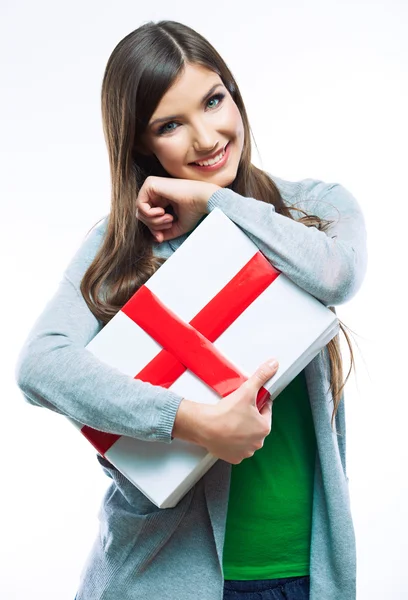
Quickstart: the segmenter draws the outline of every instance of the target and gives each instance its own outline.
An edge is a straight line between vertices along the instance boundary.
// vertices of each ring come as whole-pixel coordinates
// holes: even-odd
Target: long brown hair
[[[153,255],[153,238],[148,228],[136,218],[135,203],[139,191],[148,175],[170,177],[156,158],[140,153],[138,144],[160,100],[182,72],[186,64],[197,64],[216,72],[231,95],[240,112],[244,128],[244,144],[236,178],[230,187],[239,194],[273,204],[277,213],[292,219],[291,209],[286,206],[276,185],[266,173],[251,163],[251,130],[243,101],[235,79],[220,55],[204,37],[189,27],[174,21],[159,21],[145,24],[129,34],[116,45],[108,61],[103,78],[101,97],[103,128],[109,156],[111,177],[111,210],[108,217],[106,233],[101,246],[81,281],[81,291],[90,310],[105,325],[164,261]],[[330,363],[334,418],[340,401],[344,384],[339,339],[338,335],[327,346]],[[315,216],[304,213],[299,222],[325,230],[329,224]],[[354,362],[350,341],[343,324],[339,324],[350,348],[351,362],[347,380]]]

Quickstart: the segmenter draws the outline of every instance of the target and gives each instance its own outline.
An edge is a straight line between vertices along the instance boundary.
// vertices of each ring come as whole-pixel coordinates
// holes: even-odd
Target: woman
[[[244,230],[275,267],[330,308],[350,299],[361,286],[366,267],[365,228],[362,214],[354,198],[343,186],[310,179],[292,183],[269,175],[251,164],[250,126],[238,87],[225,62],[208,42],[194,30],[174,21],[145,24],[119,42],[108,61],[102,87],[102,117],[111,166],[112,202],[110,215],[90,233],[66,270],[59,289],[35,325],[21,353],[17,375],[20,388],[29,402],[47,407],[102,431],[171,443],[173,436],[201,444],[220,459],[175,508],[160,510],[151,503],[104,458],[97,458],[112,481],[100,510],[100,531],[82,575],[77,600],[156,598],[187,600],[195,597],[205,600],[237,599],[346,600],[355,599],[355,546],[345,467],[345,440],[342,367],[338,339],[333,340],[274,401],[274,426],[270,436],[271,404],[259,414],[255,406],[256,390],[277,371],[273,363],[262,365],[250,380],[216,406],[204,406],[162,388],[128,378],[99,362],[84,348],[139,287],[179,247],[202,218],[217,206]]]

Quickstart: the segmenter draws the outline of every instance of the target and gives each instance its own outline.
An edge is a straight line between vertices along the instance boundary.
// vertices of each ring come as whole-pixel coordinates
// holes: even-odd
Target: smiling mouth
[[[189,163],[190,165],[194,165],[203,167],[216,165],[218,163],[224,158],[229,142],[224,146],[224,147],[214,158],[202,161],[200,161]]]

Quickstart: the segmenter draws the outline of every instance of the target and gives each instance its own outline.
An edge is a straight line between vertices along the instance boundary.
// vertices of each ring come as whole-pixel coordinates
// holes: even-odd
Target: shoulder
[[[103,241],[106,232],[109,215],[104,217],[88,231],[79,247],[66,268],[64,274],[75,286],[79,287],[82,278],[87,269],[90,265],[95,257]]]
[[[336,182],[327,182],[318,179],[308,178],[296,181],[288,181],[268,173],[268,174],[278,188],[283,200],[287,206],[297,208],[324,219],[337,221],[339,218],[351,216],[361,217],[361,209],[356,199],[352,193],[341,184]],[[300,215],[297,211],[293,211],[293,216]]]

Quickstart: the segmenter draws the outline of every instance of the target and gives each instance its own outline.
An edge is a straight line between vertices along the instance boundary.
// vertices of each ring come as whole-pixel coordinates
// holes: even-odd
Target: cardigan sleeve
[[[178,407],[183,398],[169,390],[134,379],[106,365],[84,347],[101,329],[102,325],[89,309],[79,289],[81,279],[96,253],[102,239],[101,229],[94,229],[88,236],[66,270],[56,292],[35,323],[19,354],[16,369],[16,381],[26,400],[35,405],[40,405],[73,418],[81,423],[102,431],[154,441],[171,442],[171,434]]]
[[[293,206],[332,222],[324,233],[315,227],[308,227],[298,221],[297,211],[293,211],[294,220],[276,213],[273,205],[251,198],[244,197],[227,188],[221,188],[212,194],[208,202],[208,211],[218,207],[247,234],[273,265],[295,283],[327,306],[332,306],[347,302],[352,298],[360,287],[365,274],[367,261],[365,221],[361,210],[356,200],[350,192],[338,183],[328,184],[317,180],[307,179],[294,185],[297,193],[292,198],[293,202],[284,198],[289,207]]]

